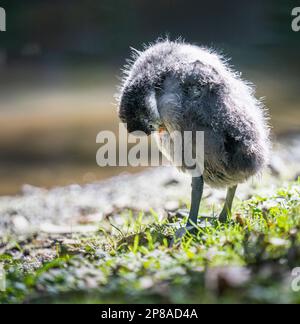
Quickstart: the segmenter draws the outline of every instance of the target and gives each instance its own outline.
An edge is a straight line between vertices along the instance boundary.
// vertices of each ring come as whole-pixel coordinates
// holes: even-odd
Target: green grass
[[[293,268],[300,266],[300,182],[294,182],[280,189],[272,196],[256,196],[235,206],[231,220],[223,225],[214,220],[200,227],[197,236],[186,235],[182,242],[170,248],[169,243],[175,231],[185,220],[180,221],[173,217],[161,220],[155,211],[145,214],[124,210],[121,216],[113,217],[99,228],[99,232],[89,236],[73,236],[71,243],[52,240],[54,243],[47,249],[53,253],[49,258],[35,258],[30,256],[37,238],[33,238],[13,243],[3,242],[7,247],[4,253],[0,255],[0,262],[4,264],[6,272],[7,288],[5,292],[0,293],[0,302],[5,303],[77,302],[106,303],[208,303],[212,302],[225,303],[300,303],[300,292],[294,292],[291,287],[292,279],[291,272]]]

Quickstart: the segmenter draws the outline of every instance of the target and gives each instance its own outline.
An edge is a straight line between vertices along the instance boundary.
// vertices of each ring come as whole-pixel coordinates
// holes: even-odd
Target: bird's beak
[[[158,131],[159,133],[160,134],[166,131],[166,128],[162,127],[159,127]]]

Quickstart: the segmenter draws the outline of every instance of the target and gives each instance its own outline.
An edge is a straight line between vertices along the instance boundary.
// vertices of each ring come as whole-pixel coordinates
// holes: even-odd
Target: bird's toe
[[[179,228],[175,233],[175,234],[172,240],[171,239],[170,247],[171,247],[175,244],[180,243],[182,239],[187,233],[192,234],[196,234],[197,230],[197,228],[191,225],[188,226]]]
[[[222,211],[218,218],[219,222],[224,223],[226,223],[228,221],[229,217],[228,213],[226,211]]]

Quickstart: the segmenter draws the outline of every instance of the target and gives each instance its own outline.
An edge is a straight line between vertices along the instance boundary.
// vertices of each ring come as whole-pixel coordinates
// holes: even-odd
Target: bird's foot
[[[218,219],[220,223],[225,223],[229,220],[229,216],[228,212],[223,210],[220,214]]]
[[[187,219],[189,215],[189,210],[185,209],[180,209],[178,210],[174,213],[174,217],[175,216],[178,218],[182,219],[186,217]],[[203,220],[208,219],[212,219],[213,216],[209,215],[198,215],[198,219]]]
[[[172,240],[171,239],[170,247],[171,247],[175,244],[180,243],[182,239],[187,233],[192,234],[196,234],[197,232],[197,228],[195,226],[191,225],[187,225],[186,227],[182,227],[180,228],[176,231],[174,236]]]

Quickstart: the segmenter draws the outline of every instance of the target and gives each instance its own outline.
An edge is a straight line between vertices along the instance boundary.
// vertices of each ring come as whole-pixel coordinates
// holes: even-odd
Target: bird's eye
[[[151,123],[148,124],[150,130],[153,131],[155,130],[155,128],[153,124]]]

